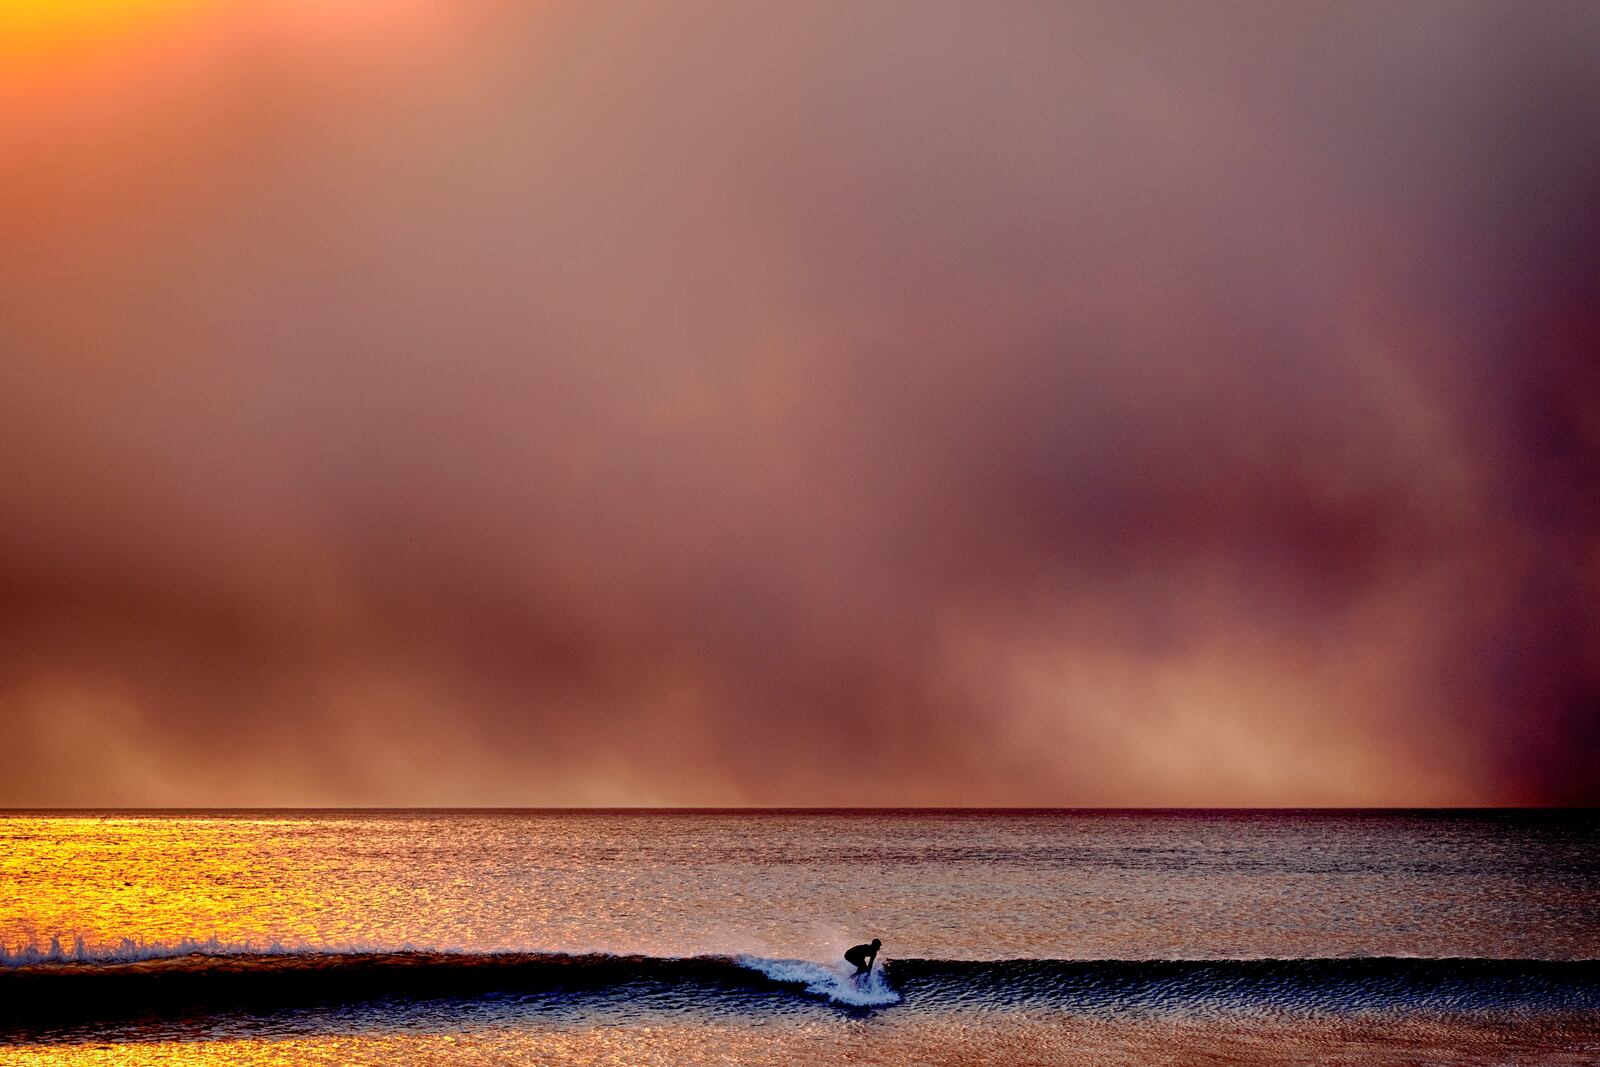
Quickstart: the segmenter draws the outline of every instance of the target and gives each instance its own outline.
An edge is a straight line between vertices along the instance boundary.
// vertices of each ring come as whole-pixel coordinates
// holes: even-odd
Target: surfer
[[[869,974],[875,962],[876,956],[881,946],[881,941],[875,938],[868,944],[857,945],[847,950],[844,954],[844,958],[858,969],[852,977],[858,977],[864,974]]]

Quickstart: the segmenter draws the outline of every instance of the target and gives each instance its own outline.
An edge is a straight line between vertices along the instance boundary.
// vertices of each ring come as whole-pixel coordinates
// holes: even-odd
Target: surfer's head
[[[879,939],[874,938],[871,943],[871,947],[875,950],[879,949],[881,947],[881,943]]]

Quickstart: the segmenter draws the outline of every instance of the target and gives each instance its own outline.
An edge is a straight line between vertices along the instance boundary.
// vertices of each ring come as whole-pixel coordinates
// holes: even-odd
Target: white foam
[[[804,985],[807,992],[849,1006],[881,1006],[899,1003],[902,998],[887,982],[882,961],[864,978],[858,981],[848,965],[834,967],[810,961],[739,956],[735,959],[741,965],[782,983]]]

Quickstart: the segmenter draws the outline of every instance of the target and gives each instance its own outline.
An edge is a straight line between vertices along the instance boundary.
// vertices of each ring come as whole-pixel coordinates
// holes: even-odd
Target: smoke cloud
[[[679,804],[1363,805],[1600,803],[1600,18],[1588,3],[1076,5],[904,3],[446,4],[224,4],[175,9],[79,48],[57,41],[0,77],[0,721],[8,757],[0,801],[10,805]]]

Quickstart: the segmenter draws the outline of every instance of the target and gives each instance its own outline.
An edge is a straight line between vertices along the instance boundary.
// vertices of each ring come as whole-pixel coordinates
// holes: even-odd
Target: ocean
[[[902,1064],[1600,1064],[1600,813],[1589,811],[471,811],[9,812],[0,824],[0,1064]],[[869,979],[851,980],[842,950],[877,936],[884,947]]]

